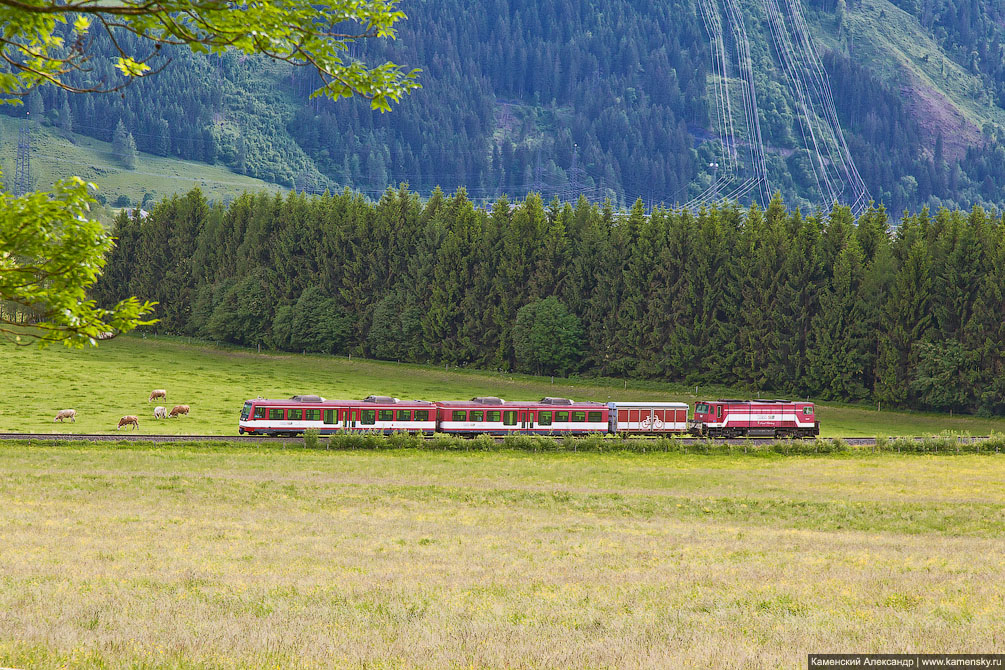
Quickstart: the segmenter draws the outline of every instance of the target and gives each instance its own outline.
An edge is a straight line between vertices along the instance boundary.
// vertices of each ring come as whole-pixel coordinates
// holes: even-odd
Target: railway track
[[[0,433],[0,440],[80,442],[123,442],[146,443],[201,442],[265,444],[303,443],[303,437],[273,437],[242,435],[168,435],[104,434],[40,433]],[[778,438],[744,438],[710,439],[677,436],[670,438],[681,445],[690,445],[709,442],[720,444],[762,446],[777,442]],[[839,439],[849,446],[876,446],[876,437],[843,437],[841,438],[822,438],[826,440]],[[609,440],[613,446],[620,440],[645,441],[653,438],[642,437],[622,438],[611,436]],[[958,437],[960,443],[969,443],[987,439],[987,437]],[[496,443],[502,443],[505,437],[494,437]],[[927,438],[921,436],[907,439],[922,440]],[[323,436],[318,439],[326,440]]]

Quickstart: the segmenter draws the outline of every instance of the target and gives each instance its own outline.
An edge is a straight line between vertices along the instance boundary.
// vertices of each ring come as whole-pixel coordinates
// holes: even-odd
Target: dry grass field
[[[374,451],[319,451],[191,446],[0,445],[0,666],[27,668],[314,668],[805,667],[807,652],[968,652],[1005,650],[1005,456],[866,455],[814,457]]]

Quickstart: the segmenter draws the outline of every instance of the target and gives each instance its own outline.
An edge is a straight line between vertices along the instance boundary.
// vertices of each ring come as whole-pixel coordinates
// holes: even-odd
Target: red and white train
[[[372,395],[360,401],[328,400],[316,395],[298,395],[286,400],[254,399],[246,401],[240,415],[239,432],[260,435],[296,435],[313,428],[324,434],[343,432],[391,433],[400,432],[429,434],[478,435],[534,434],[555,436],[600,434],[655,435],[689,434],[712,437],[761,436],[790,437],[819,435],[819,423],[815,418],[813,402],[745,401],[728,400],[701,402],[696,405],[693,420],[688,421],[688,404],[673,402],[577,402],[564,398],[546,397],[536,402],[509,402],[497,397],[477,397],[467,401],[401,400],[393,397]]]
[[[819,435],[819,423],[816,418],[814,404],[810,402],[794,402],[786,400],[717,400],[696,403],[693,419],[688,426],[692,434],[713,437],[761,436],[766,437],[811,437]]]

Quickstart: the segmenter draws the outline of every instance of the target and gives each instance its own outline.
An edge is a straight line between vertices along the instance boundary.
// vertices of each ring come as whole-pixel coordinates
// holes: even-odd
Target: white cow
[[[75,423],[75,409],[63,409],[58,412],[53,421],[59,421],[62,423],[65,419],[69,419]]]
[[[162,419],[167,418],[167,409],[163,406],[157,406],[154,410],[154,419]]]

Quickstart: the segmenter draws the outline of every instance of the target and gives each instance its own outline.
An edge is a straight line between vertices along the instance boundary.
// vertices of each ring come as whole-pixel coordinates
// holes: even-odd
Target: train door
[[[648,432],[655,430],[655,417],[654,410],[650,408],[640,410],[640,428]]]
[[[521,411],[521,428],[525,430],[532,430],[534,423],[534,417],[532,411]]]
[[[353,415],[353,410],[349,409],[339,409],[342,426],[345,430],[349,430],[355,427],[355,418]]]
[[[687,427],[687,409],[675,410],[675,423],[680,424],[682,430]]]

